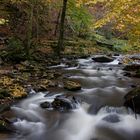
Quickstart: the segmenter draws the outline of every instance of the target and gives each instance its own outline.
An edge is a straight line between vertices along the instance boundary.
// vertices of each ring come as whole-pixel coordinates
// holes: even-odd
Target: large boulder
[[[135,88],[126,94],[124,98],[125,100],[124,105],[131,108],[131,109],[137,113],[140,113],[140,87],[137,87]]]
[[[81,90],[81,84],[78,82],[73,81],[69,80],[65,80],[67,81],[64,81],[64,88],[68,90],[73,91]]]
[[[98,57],[93,57],[92,60],[96,61],[94,62],[107,63],[111,62],[115,59],[114,58],[107,56],[96,56]]]

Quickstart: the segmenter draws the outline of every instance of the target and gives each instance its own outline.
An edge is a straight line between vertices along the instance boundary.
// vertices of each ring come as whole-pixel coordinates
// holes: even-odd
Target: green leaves
[[[88,33],[87,32],[90,28],[90,26],[92,22],[92,17],[89,12],[87,8],[83,5],[82,4],[79,6],[77,6],[77,4],[75,0],[69,0],[67,13],[67,17],[69,21],[70,28],[72,29],[74,33],[78,35],[84,34]]]

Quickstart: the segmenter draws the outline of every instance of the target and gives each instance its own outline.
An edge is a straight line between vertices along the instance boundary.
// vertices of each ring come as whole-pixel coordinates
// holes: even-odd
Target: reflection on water
[[[104,64],[94,63],[91,58],[88,59],[78,59],[79,66],[71,68],[64,68],[64,76],[70,75],[68,78],[73,79],[79,81],[82,85],[82,90],[74,93],[63,90],[61,92],[49,94],[39,93],[23,101],[19,104],[12,107],[12,109],[16,114],[18,119],[14,123],[14,125],[17,129],[17,133],[10,136],[7,140],[140,140],[140,118],[139,114],[135,120],[135,115],[132,110],[123,107],[123,98],[126,93],[130,90],[130,85],[135,83],[135,79],[131,79],[123,76],[122,72],[123,72],[118,64],[118,57],[112,63]],[[75,94],[82,102],[80,106],[76,109],[66,113],[51,110],[45,110],[40,108],[40,103],[45,101],[52,102],[56,96],[64,94],[68,94]],[[66,66],[61,64],[61,68]],[[6,138],[0,137],[4,140]],[[56,68],[56,66],[52,68]]]

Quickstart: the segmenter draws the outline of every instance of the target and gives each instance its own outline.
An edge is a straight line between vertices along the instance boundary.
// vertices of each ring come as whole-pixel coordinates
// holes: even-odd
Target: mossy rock
[[[65,81],[64,82],[64,88],[68,90],[73,91],[81,90],[81,84],[78,82],[73,81],[69,80]]]

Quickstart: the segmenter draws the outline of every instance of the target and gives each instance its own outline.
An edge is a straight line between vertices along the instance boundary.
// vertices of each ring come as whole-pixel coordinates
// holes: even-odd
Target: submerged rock
[[[92,60],[94,60],[95,62],[106,63],[111,62],[115,59],[114,58],[107,56],[100,56],[96,57],[93,57]]]
[[[64,88],[70,90],[70,91],[74,91],[81,90],[81,84],[78,82],[73,81],[69,80],[68,80],[64,82]]]
[[[120,122],[119,116],[116,114],[111,114],[103,118],[103,120],[111,123],[115,123]]]
[[[134,112],[139,113],[140,113],[140,87],[136,87],[138,88],[135,88],[126,94],[124,98],[125,100],[124,105],[131,108]]]

